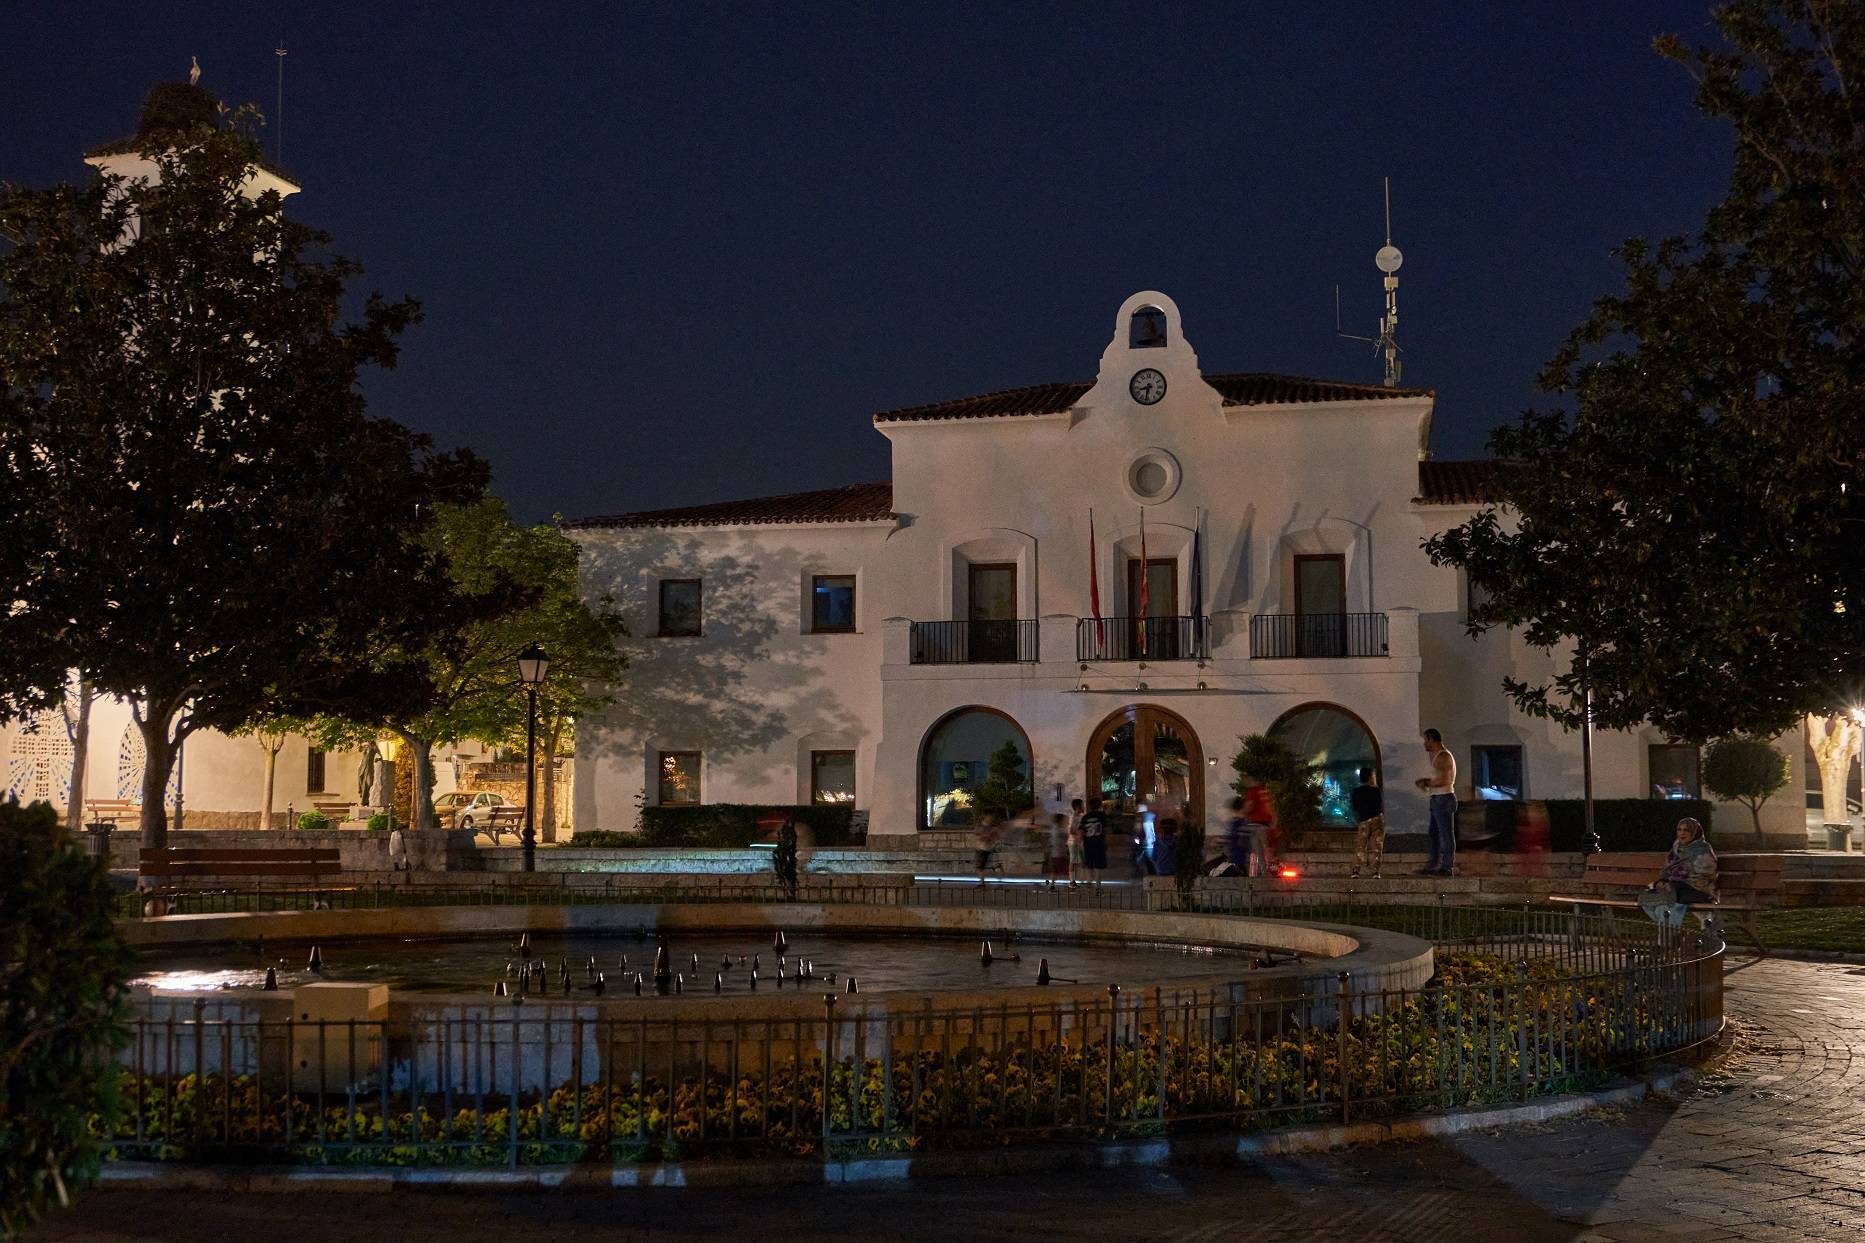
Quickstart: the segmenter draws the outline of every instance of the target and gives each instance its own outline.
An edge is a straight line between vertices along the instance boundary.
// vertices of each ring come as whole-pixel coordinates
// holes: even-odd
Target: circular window
[[[1159,448],[1148,448],[1133,459],[1125,472],[1124,481],[1127,492],[1141,504],[1158,504],[1170,499],[1176,491],[1181,481],[1181,471],[1178,461],[1168,452]]]

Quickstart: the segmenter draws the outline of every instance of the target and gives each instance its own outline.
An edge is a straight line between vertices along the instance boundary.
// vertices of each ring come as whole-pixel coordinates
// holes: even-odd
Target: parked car
[[[491,812],[496,808],[508,808],[516,806],[498,794],[483,791],[472,793],[457,791],[435,800],[435,816],[440,824],[463,830],[487,827],[492,819]]]

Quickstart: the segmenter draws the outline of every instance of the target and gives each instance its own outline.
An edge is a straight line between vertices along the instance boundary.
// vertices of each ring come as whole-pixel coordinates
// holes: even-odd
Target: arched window
[[[1131,314],[1129,348],[1164,348],[1167,344],[1167,318],[1164,311],[1156,307],[1140,307]]]
[[[971,793],[985,781],[991,756],[1008,742],[1017,748],[1026,780],[1031,776],[1031,751],[1026,734],[1012,718],[992,708],[974,707],[956,710],[940,720],[928,733],[922,746],[920,761],[920,809],[922,828],[968,827],[976,821]]]
[[[1316,703],[1303,705],[1282,715],[1267,733],[1319,770],[1323,784],[1322,821],[1324,827],[1351,827],[1356,823],[1348,800],[1361,768],[1372,768],[1376,782],[1381,781],[1379,747],[1369,729],[1356,715],[1334,705]]]

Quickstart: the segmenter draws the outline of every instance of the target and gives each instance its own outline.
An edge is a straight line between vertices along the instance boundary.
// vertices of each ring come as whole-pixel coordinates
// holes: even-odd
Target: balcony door
[[[1177,592],[1177,561],[1171,558],[1130,558],[1128,562],[1126,616],[1131,619],[1125,639],[1129,649],[1124,655],[1130,659],[1177,659],[1179,637],[1174,619],[1179,615]],[[1142,584],[1145,600],[1142,607]]]
[[[968,655],[971,662],[1011,662],[1017,660],[1017,569],[1014,563],[975,563],[968,566]]]
[[[1294,559],[1295,606],[1298,655],[1304,657],[1340,657],[1346,654],[1346,603],[1344,556],[1337,554],[1323,555],[1297,555]]]

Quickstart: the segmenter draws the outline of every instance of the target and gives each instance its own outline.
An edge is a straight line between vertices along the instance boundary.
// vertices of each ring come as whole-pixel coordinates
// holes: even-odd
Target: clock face
[[[1160,371],[1147,367],[1135,373],[1130,380],[1130,392],[1134,400],[1142,405],[1154,405],[1164,397],[1167,388],[1166,379]]]

